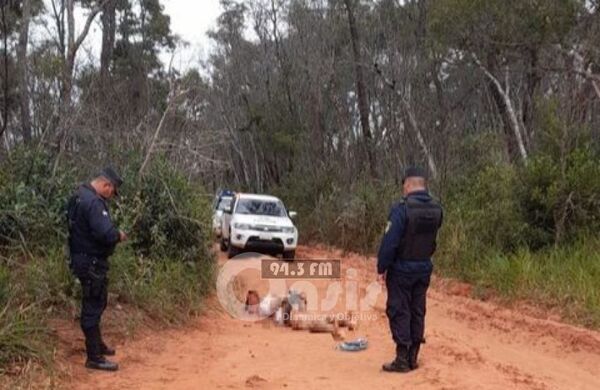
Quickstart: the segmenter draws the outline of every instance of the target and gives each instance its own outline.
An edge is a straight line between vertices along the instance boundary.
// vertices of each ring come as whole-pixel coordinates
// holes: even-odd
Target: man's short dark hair
[[[418,166],[409,166],[405,171],[402,181],[403,185],[408,178],[421,178],[426,181],[427,179],[427,173],[425,170]]]

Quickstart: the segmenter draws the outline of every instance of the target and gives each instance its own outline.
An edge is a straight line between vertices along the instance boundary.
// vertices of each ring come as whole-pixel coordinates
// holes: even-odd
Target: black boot
[[[118,370],[118,364],[106,360],[101,353],[101,345],[100,332],[98,327],[92,327],[94,328],[85,329],[84,333],[86,340],[86,345],[87,359],[85,365],[87,368],[110,371],[114,371]]]
[[[408,352],[409,364],[410,368],[413,370],[418,368],[418,356],[420,348],[421,343],[417,342],[411,345]]]
[[[89,357],[85,364],[86,369],[87,368],[107,371],[117,371],[118,369],[118,364],[105,359],[102,355],[94,360],[90,360]]]
[[[382,369],[387,372],[398,372],[405,373],[411,370],[409,363],[408,352],[408,347],[403,345],[397,345],[396,350],[396,357],[394,361],[387,363],[382,366]]]
[[[101,333],[99,329],[100,339],[100,353],[105,356],[114,356],[116,353],[115,349],[111,348],[105,344],[101,335]]]

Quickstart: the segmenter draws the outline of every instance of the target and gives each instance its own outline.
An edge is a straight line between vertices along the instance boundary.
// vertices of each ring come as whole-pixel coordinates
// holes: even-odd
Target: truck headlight
[[[295,232],[295,227],[283,227],[282,230],[283,233],[292,234]]]
[[[249,230],[251,228],[249,224],[243,223],[234,223],[234,228],[241,230]]]

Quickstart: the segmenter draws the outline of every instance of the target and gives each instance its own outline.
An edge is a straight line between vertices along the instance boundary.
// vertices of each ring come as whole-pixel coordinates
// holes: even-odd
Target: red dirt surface
[[[329,334],[314,334],[273,325],[269,322],[247,322],[231,318],[220,306],[216,298],[209,299],[207,312],[189,328],[144,334],[133,341],[117,342],[118,353],[115,360],[121,365],[120,371],[113,373],[90,371],[84,368],[83,340],[75,324],[72,329],[57,329],[61,336],[77,334],[78,340],[63,345],[64,364],[70,375],[60,388],[87,389],[320,389],[469,389],[600,389],[600,333],[564,324],[553,320],[536,318],[518,309],[510,309],[488,302],[477,301],[470,298],[470,286],[437,280],[429,291],[426,336],[427,343],[422,347],[420,368],[407,374],[383,373],[380,365],[393,357],[394,349],[385,315],[385,289],[379,296],[372,312],[373,319],[361,321],[359,328],[347,337],[368,337],[369,348],[360,352],[343,352],[335,349],[336,343]],[[342,272],[351,267],[358,271],[356,279],[361,292],[375,279],[374,259],[315,247],[301,247],[296,256],[300,258],[342,258]],[[239,291],[256,288],[262,295],[265,290],[264,282],[255,274],[243,275]],[[324,295],[328,282],[321,280],[318,284],[319,293]]]

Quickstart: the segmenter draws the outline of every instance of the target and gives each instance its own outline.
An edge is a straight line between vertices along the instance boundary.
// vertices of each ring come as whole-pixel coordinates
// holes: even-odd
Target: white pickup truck
[[[280,253],[285,260],[294,260],[298,239],[298,232],[292,220],[297,214],[292,211],[288,212],[282,201],[276,197],[267,195],[248,194],[240,193],[234,197],[230,209],[223,212],[222,221],[220,246],[222,251],[228,251],[228,257],[231,258],[243,251],[253,251],[275,255]]]

